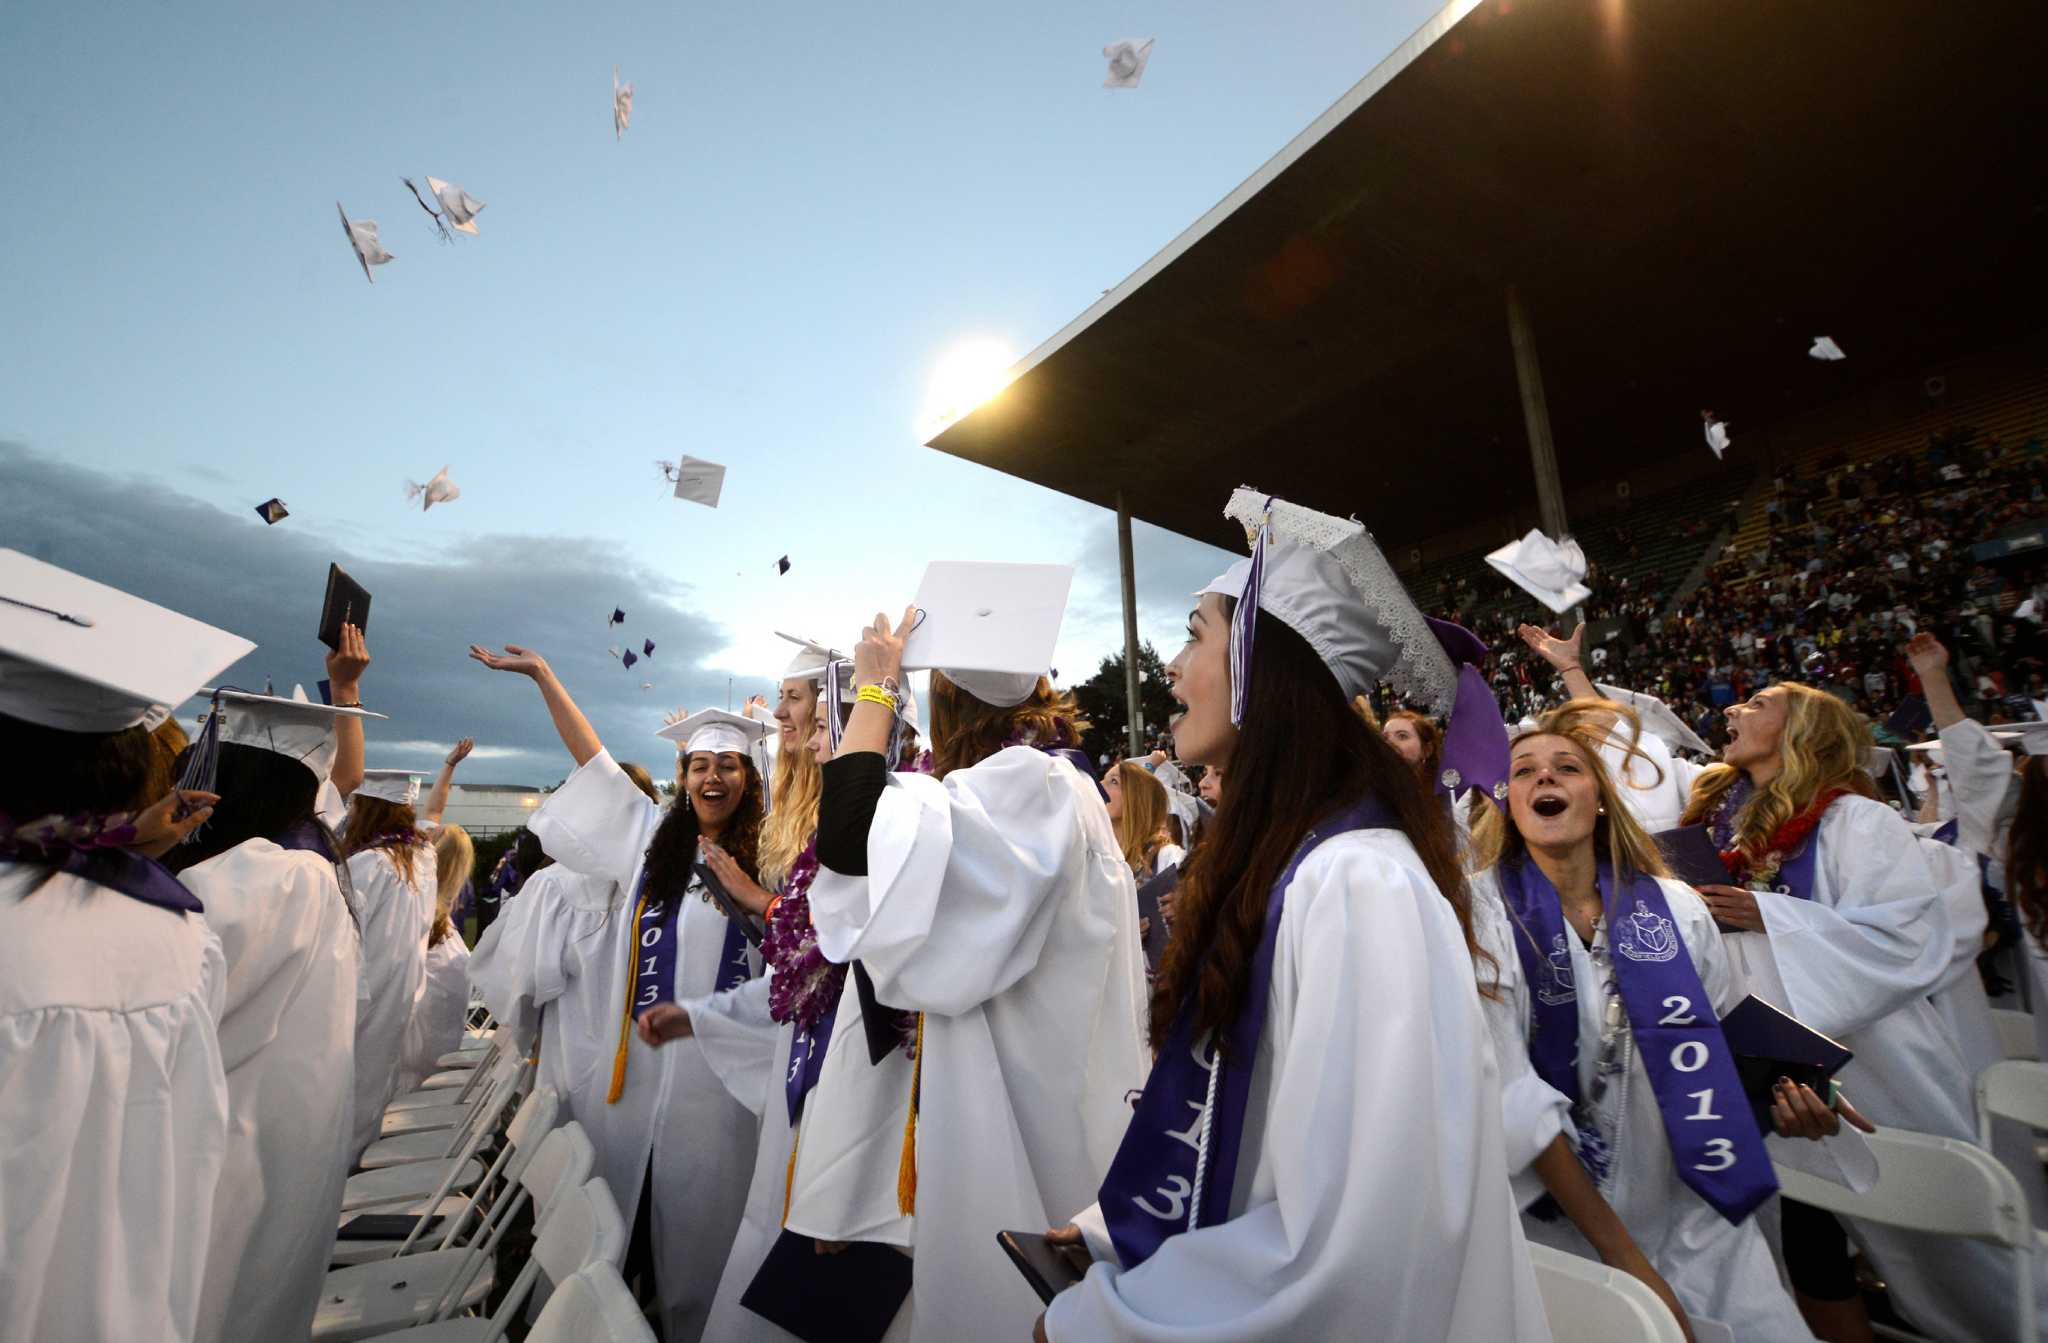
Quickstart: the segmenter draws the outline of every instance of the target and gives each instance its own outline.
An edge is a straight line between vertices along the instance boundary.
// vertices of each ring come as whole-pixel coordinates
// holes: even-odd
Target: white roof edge
[[[1013,378],[1023,375],[1074,338],[1208,234],[1416,60],[1483,0],[1447,0],[1443,7],[1251,175],[1122,281],[1020,360],[1013,368]],[[925,441],[926,447],[968,416],[963,415],[939,427]]]

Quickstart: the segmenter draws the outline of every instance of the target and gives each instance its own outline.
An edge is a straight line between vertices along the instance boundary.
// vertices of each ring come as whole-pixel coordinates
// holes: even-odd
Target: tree
[[[1090,725],[1083,739],[1083,748],[1092,760],[1124,750],[1128,744],[1124,655],[1119,652],[1104,658],[1093,677],[1073,687],[1074,698]],[[1162,661],[1148,641],[1139,647],[1140,703],[1144,733],[1147,740],[1164,731],[1177,706],[1171,695]]]

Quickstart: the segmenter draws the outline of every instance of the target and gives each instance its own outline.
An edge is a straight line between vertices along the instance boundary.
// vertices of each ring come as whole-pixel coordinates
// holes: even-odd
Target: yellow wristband
[[[887,709],[892,715],[896,712],[897,702],[895,698],[877,684],[860,687],[856,694],[856,701],[874,703]]]

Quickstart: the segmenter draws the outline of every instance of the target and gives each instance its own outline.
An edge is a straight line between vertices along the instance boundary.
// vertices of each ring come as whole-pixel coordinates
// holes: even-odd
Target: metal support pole
[[[1543,528],[1553,539],[1561,539],[1567,532],[1566,512],[1553,441],[1539,359],[1531,325],[1517,290],[1511,285],[1506,292],[1508,324]]]
[[[1141,756],[1143,736],[1133,550],[1130,513],[1120,489],[1116,495],[1120,580],[1123,621],[1129,757],[1135,759]]]

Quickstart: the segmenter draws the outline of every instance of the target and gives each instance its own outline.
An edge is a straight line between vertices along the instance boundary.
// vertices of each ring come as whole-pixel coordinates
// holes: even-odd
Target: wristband
[[[894,716],[897,706],[896,697],[878,685],[868,685],[860,688],[856,694],[856,702],[874,703],[886,709]]]

